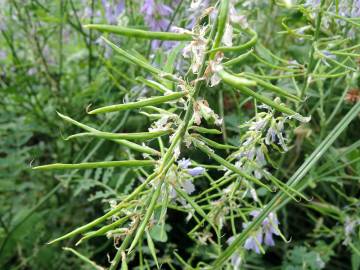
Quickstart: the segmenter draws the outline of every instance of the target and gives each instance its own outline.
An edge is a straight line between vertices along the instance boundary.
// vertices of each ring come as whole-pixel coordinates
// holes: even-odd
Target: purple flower
[[[141,9],[141,12],[145,15],[144,19],[145,21],[148,25],[151,30],[156,31],[165,31],[169,24],[169,20],[164,17],[171,15],[172,11],[172,9],[168,6],[164,4],[160,4],[155,2],[155,0],[145,0],[143,5]]]
[[[199,167],[200,166],[190,169],[187,170],[189,174],[193,176],[197,176],[205,173],[205,169],[203,167]]]
[[[167,17],[171,15],[173,11],[170,7],[164,4],[158,3],[154,0],[145,0],[143,5],[140,11],[145,15],[144,20],[150,30],[155,31],[166,31],[169,25],[169,21]],[[157,49],[160,45],[161,41],[155,40],[151,42],[152,49]],[[173,47],[171,46],[177,43],[174,42],[163,42],[165,48],[169,48]]]
[[[274,240],[272,235],[279,235],[278,227],[279,223],[276,214],[272,213],[270,213],[268,217],[262,223],[265,236],[264,243],[269,246],[274,246],[275,244]]]
[[[105,12],[105,16],[109,24],[116,24],[117,22],[118,16],[124,11],[125,7],[125,5],[124,0],[116,1],[102,0],[102,4]]]

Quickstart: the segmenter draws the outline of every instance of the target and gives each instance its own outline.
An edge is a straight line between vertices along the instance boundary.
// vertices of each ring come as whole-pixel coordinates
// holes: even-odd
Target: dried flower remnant
[[[223,68],[221,65],[224,55],[222,52],[218,52],[215,56],[214,60],[210,60],[207,68],[205,71],[204,75],[208,82],[209,80],[210,82],[210,88],[219,84],[221,80],[220,76],[218,74],[219,71],[223,69]],[[209,79],[210,77],[210,81]]]
[[[210,108],[208,102],[205,100],[198,100],[198,101],[194,103],[194,121],[196,125],[200,125],[201,123],[201,119],[205,119],[208,123],[218,125],[216,126],[221,126],[223,120]]]
[[[205,36],[207,29],[206,27],[198,27],[194,29],[195,34],[197,34],[196,38],[187,45],[183,50],[183,57],[186,58],[191,58],[191,67],[193,74],[197,74],[205,56],[205,54],[207,43]]]
[[[346,102],[353,104],[360,101],[360,89],[353,89],[349,90],[346,94],[345,99]]]

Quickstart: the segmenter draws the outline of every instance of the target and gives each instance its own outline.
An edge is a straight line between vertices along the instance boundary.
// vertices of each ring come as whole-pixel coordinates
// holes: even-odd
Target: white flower
[[[169,115],[165,115],[163,116],[157,121],[153,123],[153,127],[149,128],[149,131],[157,131],[166,130],[166,125],[168,121],[169,117]]]
[[[181,184],[182,187],[186,193],[190,195],[191,194],[195,191],[195,187],[192,181],[190,180],[184,180]]]
[[[360,220],[354,219],[352,219],[348,216],[346,216],[344,226],[345,239],[343,242],[344,245],[348,245],[351,241],[351,236],[354,232],[356,227],[359,225],[360,225]]]
[[[183,169],[187,169],[191,164],[191,160],[190,159],[186,159],[184,158],[179,161],[178,162],[178,166]]]
[[[190,9],[192,10],[196,10],[201,7],[203,0],[192,0],[191,4],[190,5]]]

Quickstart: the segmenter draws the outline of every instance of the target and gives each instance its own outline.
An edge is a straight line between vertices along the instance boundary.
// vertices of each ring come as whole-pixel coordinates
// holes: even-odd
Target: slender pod
[[[140,185],[129,195],[123,200],[113,209],[108,212],[102,216],[97,218],[94,220],[82,226],[75,229],[75,230],[71,231],[68,233],[49,242],[48,244],[52,244],[59,241],[69,238],[84,232],[105,221],[112,216],[117,213],[121,210],[128,205],[128,202],[134,199],[155,177],[156,179],[156,173],[153,173]]]
[[[253,51],[255,50],[251,49],[245,53],[242,54],[237,57],[232,59],[228,61],[223,64],[226,67],[231,66],[237,64],[239,64],[245,60],[249,56],[253,53]]]
[[[229,47],[220,47],[210,50],[211,53],[219,51],[226,52],[237,52],[246,50],[254,46],[256,43],[258,39],[258,37],[257,33],[253,30],[249,28],[244,31],[252,36],[250,40],[247,42],[241,45]]]
[[[163,40],[184,41],[190,41],[193,39],[193,35],[189,33],[184,33],[164,32],[148,31],[120,26],[100,24],[91,24],[82,26],[85,28],[97,30],[103,32],[111,33],[126,36],[132,38],[138,38],[156,40]]]
[[[147,146],[141,145],[122,139],[118,139],[114,140],[111,140],[118,144],[123,145],[132,149],[139,152],[146,153],[152,155],[161,155],[158,151],[151,148]],[[81,123],[73,119],[58,112],[56,113],[64,120],[81,128],[87,131],[92,132],[100,132],[100,131],[96,129]]]
[[[253,91],[244,85],[243,80],[243,78],[240,78],[232,75],[221,69],[218,73],[222,80],[227,84],[237,89],[241,92],[252,97],[273,108],[276,110],[288,115],[302,122],[307,122],[310,120],[306,117],[304,117],[300,115],[291,109],[272,100],[264,96]]]
[[[210,55],[210,59],[213,59],[216,51],[213,51],[214,49],[218,48],[221,42],[224,35],[225,30],[228,19],[229,7],[229,0],[222,0],[221,3],[220,9],[218,17],[216,33],[215,39],[213,43],[212,50],[212,52]]]
[[[174,131],[171,129],[167,129],[165,130],[153,131],[149,132],[127,133],[121,133],[101,132],[102,131],[94,132],[87,132],[75,134],[70,136],[65,139],[68,140],[81,137],[87,137],[87,136],[113,140],[116,139],[137,140],[142,140],[140,141],[148,140],[162,136],[172,133]]]
[[[147,243],[151,254],[156,264],[158,270],[159,269],[160,269],[159,267],[158,260],[156,255],[155,246],[153,242],[150,234],[148,230],[147,229],[145,230],[147,241]]]
[[[135,80],[138,82],[144,83],[147,86],[163,94],[166,93],[172,93],[173,91],[160,83],[152,80],[146,79],[142,77],[137,77]]]
[[[78,245],[83,241],[97,236],[101,236],[108,232],[109,231],[120,226],[121,225],[130,218],[128,217],[130,216],[125,216],[116,221],[97,230],[86,233],[85,236],[80,239],[76,244],[77,245]]]
[[[237,149],[239,148],[231,145],[229,145],[221,144],[216,142],[212,140],[202,136],[198,134],[192,134],[192,136],[197,138],[203,141],[208,145],[217,149],[225,149],[223,150],[230,149]]]
[[[193,139],[193,141],[196,147],[219,163],[223,165],[230,170],[234,172],[248,180],[253,182],[258,185],[263,187],[272,192],[272,191],[268,186],[264,184],[256,178],[242,171],[238,168],[232,164],[216,154],[210,149],[206,146],[200,141]]]
[[[301,99],[295,95],[292,94],[281,88],[270,83],[260,79],[260,78],[253,76],[249,74],[244,74],[244,76],[254,81],[259,85],[270,91],[274,92],[284,97],[294,101],[297,102],[301,102]]]
[[[89,169],[98,168],[119,167],[135,167],[148,166],[152,166],[156,164],[156,161],[152,160],[127,160],[125,161],[116,161],[94,162],[90,162],[74,164],[68,164],[58,163],[39,166],[32,168],[35,170],[39,170],[43,171],[52,170],[75,169]]]
[[[136,245],[143,233],[154,211],[155,206],[161,192],[161,187],[164,181],[164,177],[160,182],[156,188],[154,193],[152,195],[150,202],[148,206],[144,217],[139,227],[136,232],[136,234],[133,240],[129,249],[128,250],[128,254],[131,252]]]
[[[167,102],[177,100],[185,96],[187,92],[176,92],[168,95],[160,96],[153,97],[135,102],[132,102],[121,104],[112,105],[99,108],[88,112],[90,114],[95,114],[113,112],[131,109],[136,109],[148,106],[158,105]]]
[[[161,77],[175,82],[179,81],[179,79],[174,75],[163,71],[152,66],[148,63],[130,54],[124,50],[120,48],[110,41],[104,37],[101,37],[113,50],[119,54],[133,63],[140,66],[148,71],[157,75]]]
[[[210,134],[214,134],[218,135],[223,133],[219,130],[215,129],[211,129],[205,128],[198,126],[192,126],[188,128],[191,130],[193,130],[199,133]]]

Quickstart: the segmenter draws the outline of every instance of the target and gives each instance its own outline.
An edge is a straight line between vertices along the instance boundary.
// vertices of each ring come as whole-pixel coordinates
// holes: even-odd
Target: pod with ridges
[[[116,34],[133,38],[138,38],[156,40],[161,40],[184,41],[190,41],[193,39],[193,35],[188,33],[162,32],[152,31],[148,31],[139,29],[131,28],[120,26],[101,24],[89,24],[82,27],[86,28],[96,30],[103,32]]]
[[[75,134],[70,136],[65,139],[68,140],[81,137],[96,137],[100,138],[113,140],[116,139],[137,140],[145,141],[172,133],[174,131],[171,129],[167,129],[165,130],[153,131],[149,132],[127,133],[116,133],[97,131],[99,132],[87,132]]]
[[[177,100],[185,96],[187,92],[175,92],[170,94],[162,96],[150,97],[152,98],[144,99],[139,101],[126,103],[122,104],[117,104],[103,107],[87,112],[90,114],[95,114],[113,112],[131,109],[136,109],[141,108],[146,106],[150,106],[157,105],[171,101]]]
[[[43,165],[34,167],[33,170],[39,170],[43,171],[54,170],[75,169],[89,169],[98,168],[119,167],[133,167],[150,166],[154,166],[157,162],[153,160],[127,160],[125,161],[115,161],[93,162],[89,162],[74,164],[55,163],[53,164]]]

